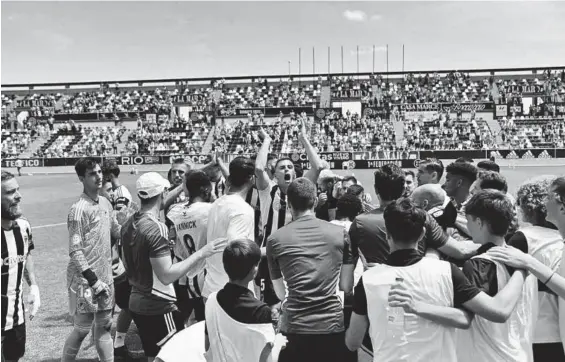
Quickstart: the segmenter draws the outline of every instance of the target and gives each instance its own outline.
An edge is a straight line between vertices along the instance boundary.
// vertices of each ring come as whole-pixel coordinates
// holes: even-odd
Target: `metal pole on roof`
[[[373,54],[372,69],[372,73],[376,72],[375,71],[375,45],[373,45]]]
[[[330,74],[330,48],[328,45],[328,78]]]
[[[341,73],[344,73],[344,59],[343,46],[341,46]]]
[[[316,74],[315,69],[315,48],[314,46],[312,50],[313,58],[312,56],[313,66],[313,74]]]
[[[389,64],[389,48],[387,43],[386,48],[386,60],[387,76],[387,82],[388,80]]]
[[[403,43],[402,50],[402,72],[404,72],[405,68],[405,47]]]
[[[357,44],[357,76],[359,79],[359,47]]]

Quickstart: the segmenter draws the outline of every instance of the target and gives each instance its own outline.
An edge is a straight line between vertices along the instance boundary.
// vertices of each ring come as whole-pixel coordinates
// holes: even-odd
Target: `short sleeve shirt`
[[[131,311],[145,315],[161,315],[175,310],[176,295],[172,284],[164,285],[159,281],[152,268],[150,258],[172,257],[168,239],[167,227],[152,215],[136,213],[125,223],[122,229],[122,235],[123,260],[128,276],[128,280],[132,287],[129,306]]]
[[[358,249],[363,255],[368,263],[376,263],[385,264],[390,252],[389,244],[386,238],[387,233],[383,213],[383,208],[380,208],[359,216],[352,223],[349,233],[353,252]],[[438,249],[447,243],[449,237],[442,228],[431,215],[426,214],[425,235],[418,244],[418,250],[423,255],[428,248]]]
[[[288,295],[282,307],[281,330],[286,333],[307,334],[322,334],[337,333],[344,330],[342,305],[337,293],[340,270],[343,264],[352,264],[354,259],[351,253],[349,238],[347,233],[342,226],[336,225],[317,219],[313,216],[303,216],[278,230],[267,239],[267,255],[270,272],[273,279],[279,279],[283,277],[287,285]]]

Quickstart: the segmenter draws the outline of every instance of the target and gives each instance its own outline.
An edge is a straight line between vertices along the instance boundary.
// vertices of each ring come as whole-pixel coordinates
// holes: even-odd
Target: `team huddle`
[[[374,171],[375,205],[356,178],[334,175],[311,145],[303,124],[299,137],[311,166],[303,171],[290,159],[270,155],[271,138],[260,130],[262,144],[255,158],[237,157],[227,165],[216,155],[203,168],[195,169],[181,159],[174,161],[166,179],[154,171],[143,174],[136,180],[137,203],[119,179],[120,169],[114,162],[83,158],[74,166],[84,191],[68,212],[69,254],[67,285],[73,328],[63,347],[62,361],[74,361],[86,336],[92,332],[100,362],[127,358],[125,337],[132,321],[136,326],[148,361],[376,361],[493,361],[564,361],[565,319],[565,266],[561,266],[565,233],[565,177],[538,176],[521,184],[514,199],[508,192],[508,185],[496,162],[459,159],[445,167],[439,159],[422,160],[416,173],[388,163]],[[2,360],[17,361],[25,351],[25,321],[21,282],[25,273],[30,289],[31,317],[39,307],[39,291],[33,274],[31,226],[22,216],[18,184],[13,175],[2,170]],[[120,308],[114,341],[110,334],[115,306]]]

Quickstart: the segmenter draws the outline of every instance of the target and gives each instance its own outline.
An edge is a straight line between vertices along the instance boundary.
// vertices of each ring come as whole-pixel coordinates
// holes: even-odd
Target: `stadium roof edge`
[[[223,79],[227,81],[236,80],[243,80],[255,78],[274,79],[288,78],[289,76],[294,79],[309,78],[315,78],[328,75],[335,76],[369,76],[372,74],[396,76],[398,75],[432,73],[447,73],[455,71],[466,73],[502,73],[515,72],[534,72],[549,70],[565,70],[565,66],[554,66],[550,67],[536,67],[514,68],[480,69],[466,69],[434,70],[403,71],[381,72],[347,73],[327,73],[305,74],[263,75],[220,77],[182,78],[157,79],[135,80],[114,80],[71,82],[48,83],[7,84],[1,84],[2,88],[41,87],[63,87],[80,86],[99,85],[103,83],[112,84],[118,83],[124,85],[135,83],[140,84],[163,83],[167,83],[183,81],[194,82],[199,82]]]

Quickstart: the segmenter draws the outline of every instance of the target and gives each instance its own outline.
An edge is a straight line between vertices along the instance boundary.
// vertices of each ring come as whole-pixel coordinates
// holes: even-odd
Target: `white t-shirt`
[[[207,242],[209,243],[221,238],[227,238],[228,242],[237,239],[245,239],[254,240],[254,210],[240,195],[225,195],[221,197],[213,203],[209,213],[208,219]],[[219,291],[228,281],[228,277],[224,270],[222,258],[222,251],[213,255],[206,260],[206,275],[202,295],[207,298],[211,293]],[[253,284],[251,281],[249,290],[254,291]]]

